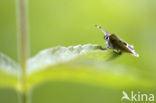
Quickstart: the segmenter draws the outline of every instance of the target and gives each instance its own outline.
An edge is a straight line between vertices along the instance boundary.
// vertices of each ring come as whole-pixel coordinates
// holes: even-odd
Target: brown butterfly
[[[112,49],[118,51],[119,54],[123,53],[121,52],[126,52],[131,54],[137,57],[139,57],[139,54],[136,53],[133,47],[133,46],[130,45],[124,41],[123,41],[118,37],[114,34],[111,34],[107,32],[101,27],[97,25],[95,26],[100,29],[101,29],[104,34],[104,38],[106,41],[106,45],[107,47]]]

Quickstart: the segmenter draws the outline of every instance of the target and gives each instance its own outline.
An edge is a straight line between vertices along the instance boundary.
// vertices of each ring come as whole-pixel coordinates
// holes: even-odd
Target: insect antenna
[[[99,26],[96,24],[95,26],[101,30],[104,34],[105,36],[109,36],[110,34],[104,30],[101,26]]]

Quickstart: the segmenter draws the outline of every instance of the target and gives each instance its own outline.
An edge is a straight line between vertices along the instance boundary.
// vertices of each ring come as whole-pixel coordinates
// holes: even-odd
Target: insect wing
[[[115,49],[119,49],[119,50],[127,52],[132,54],[137,57],[139,57],[139,54],[135,53],[135,51],[132,46],[131,46],[117,37],[115,34],[111,34],[109,37],[109,42],[111,43],[113,48]]]
[[[139,53],[138,55],[133,48],[133,47],[128,44],[127,43],[127,48],[131,51],[134,56],[139,57]]]

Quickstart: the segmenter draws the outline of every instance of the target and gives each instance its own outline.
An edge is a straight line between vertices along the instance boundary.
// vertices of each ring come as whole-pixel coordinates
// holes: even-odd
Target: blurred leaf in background
[[[115,68],[108,68],[114,71],[111,72],[116,72],[120,73],[119,70],[132,71],[128,74],[137,77],[143,77],[143,81],[144,80],[148,82],[143,82],[143,85],[150,85],[149,81],[155,82],[156,65],[155,60],[156,62],[156,46],[154,46],[156,43],[156,33],[155,29],[156,25],[156,0],[43,0],[29,0],[29,5],[30,35],[31,57],[35,55],[40,51],[44,49],[53,47],[58,46],[68,46],[82,44],[88,44],[88,43],[104,45],[103,35],[98,29],[94,27],[95,24],[99,24],[106,30],[111,33],[114,33],[121,37],[124,40],[133,45],[141,57],[137,58],[127,54],[125,54],[114,60],[109,63],[106,63],[106,65],[113,65]],[[121,103],[122,91],[125,90],[129,91],[133,90],[140,91],[146,93],[156,93],[155,87],[142,88],[142,86],[135,87],[136,84],[131,84],[133,88],[126,86],[119,88],[115,85],[120,85],[120,82],[116,81],[112,79],[114,75],[108,78],[109,77],[104,77],[104,80],[109,80],[105,84],[113,83],[113,86],[99,86],[88,83],[88,81],[81,83],[76,80],[66,81],[61,78],[62,74],[58,71],[60,78],[55,79],[48,82],[44,82],[38,86],[33,88],[31,93],[31,99],[32,103],[49,103],[53,102],[58,103],[101,103],[105,102],[112,103],[116,102]],[[15,1],[11,0],[0,0],[0,8],[1,13],[0,20],[0,52],[5,53],[13,59],[17,61],[17,53],[16,24]],[[0,91],[0,103],[7,103],[11,102],[13,103],[17,103],[17,92],[9,89],[3,88]],[[67,69],[71,68],[72,70],[76,68],[82,69],[85,67],[81,65],[86,62],[83,61],[79,63],[73,60],[67,65],[58,65],[51,68],[52,70],[63,68]],[[119,68],[116,68],[116,64],[120,66]],[[41,73],[43,75],[40,77],[48,76]],[[10,96],[10,101],[6,98]],[[95,83],[92,77],[91,81]],[[51,75],[55,74],[54,70]],[[119,78],[119,75],[115,75],[115,76]],[[1,80],[6,78],[0,78]],[[94,65],[92,68],[95,69]],[[135,82],[142,81],[139,80]]]

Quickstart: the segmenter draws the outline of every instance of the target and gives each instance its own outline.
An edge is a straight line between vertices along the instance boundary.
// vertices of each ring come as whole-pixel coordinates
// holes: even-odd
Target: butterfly
[[[133,46],[130,45],[124,41],[120,39],[117,35],[113,34],[111,34],[107,32],[100,26],[96,25],[97,28],[101,29],[104,34],[104,38],[106,41],[106,46],[109,48],[113,49],[113,51],[115,51],[119,54],[121,54],[123,52],[129,53],[137,57],[139,57],[139,54],[136,53],[133,47]]]

